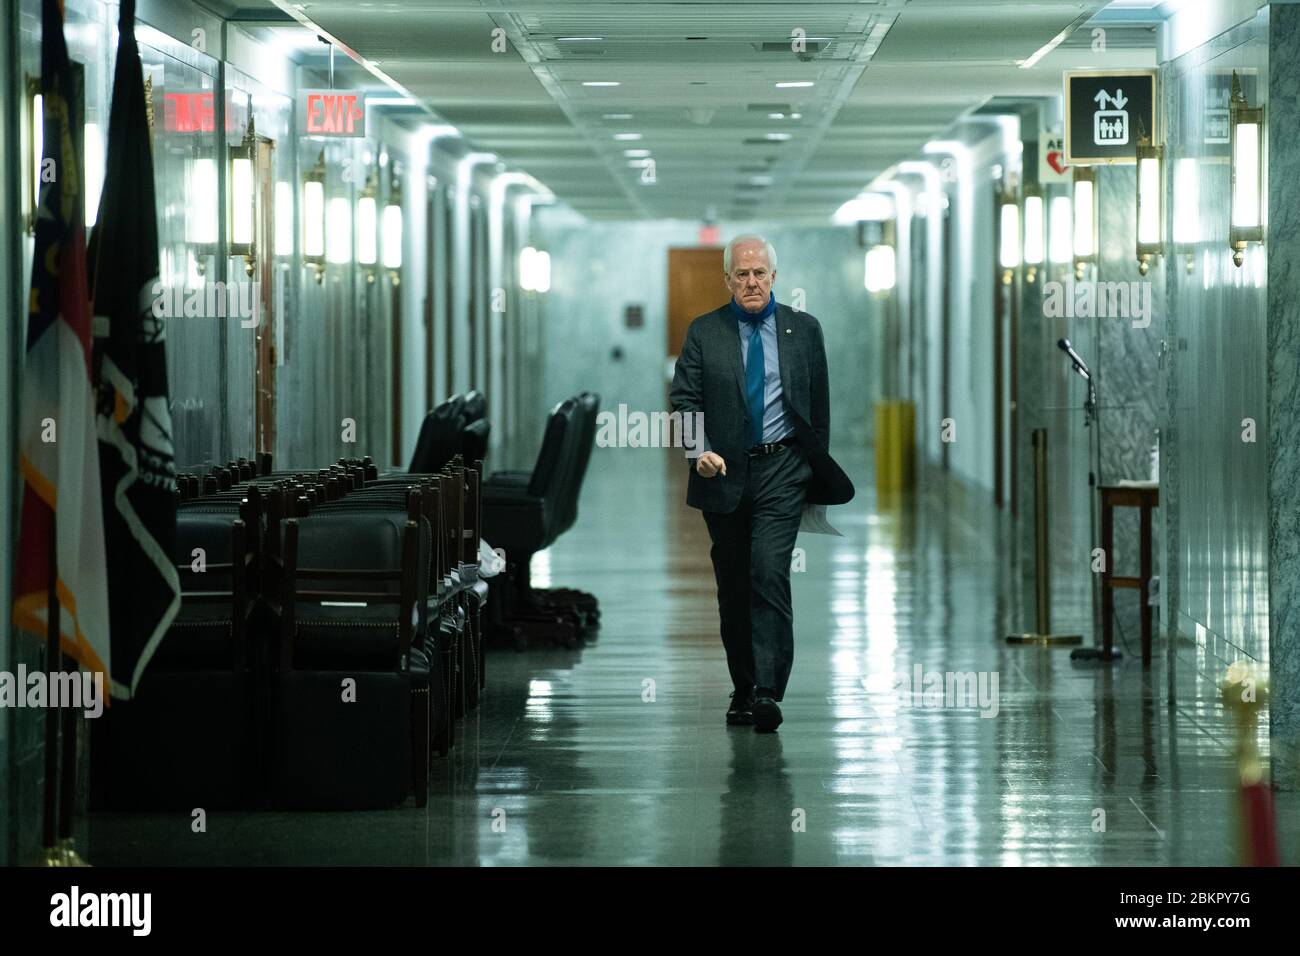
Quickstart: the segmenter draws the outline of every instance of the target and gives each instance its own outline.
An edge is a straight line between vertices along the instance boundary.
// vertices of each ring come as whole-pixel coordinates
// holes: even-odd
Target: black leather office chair
[[[250,628],[251,586],[260,515],[246,506],[242,518],[237,506],[218,509],[179,509],[173,557],[182,586],[182,605],[149,662],[132,701],[114,702],[100,719],[92,722],[92,798],[98,807],[125,810],[235,809],[255,806],[262,798],[261,758],[255,728],[258,717],[256,628]]]
[[[570,398],[556,405],[549,416],[543,443],[526,485],[517,474],[490,477],[483,487],[483,537],[493,546],[506,552],[508,586],[500,610],[503,617],[494,621],[491,629],[496,637],[507,637],[519,647],[531,637],[548,638],[571,646],[576,642],[577,621],[567,620],[564,612],[539,605],[533,598],[529,572],[532,555],[554,542],[568,513],[570,488],[576,473],[582,429],[582,418],[578,398]]]
[[[432,541],[428,522],[380,512],[318,514],[284,521],[275,676],[272,699],[271,794],[276,807],[378,808],[397,805],[413,790],[417,807],[426,803],[429,759],[429,691],[431,670],[427,592]]]
[[[453,396],[428,413],[422,425],[408,471],[412,473],[434,473],[448,463],[461,447],[462,410],[464,402],[463,396]]]

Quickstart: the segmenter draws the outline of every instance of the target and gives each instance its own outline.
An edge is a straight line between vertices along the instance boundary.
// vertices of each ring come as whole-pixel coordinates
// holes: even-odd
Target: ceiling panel
[[[779,217],[827,216],[890,164],[919,155],[920,146],[992,98],[1057,95],[1062,68],[1130,66],[1155,63],[1152,24],[1108,26],[1108,52],[1096,53],[1084,24],[1105,5],[1104,0],[893,0],[826,2],[722,0],[706,3],[592,0],[415,0],[400,3],[323,0],[304,4],[299,12],[370,60],[465,135],[472,148],[495,152],[510,166],[533,174],[578,212],[592,217],[699,218],[710,205],[721,216],[737,210]],[[624,154],[625,149],[649,149],[654,163],[653,183]],[[1065,40],[1029,70],[1019,66],[1064,32]],[[780,82],[812,82],[812,87],[778,88]],[[641,134],[636,141],[615,139],[619,134]]]

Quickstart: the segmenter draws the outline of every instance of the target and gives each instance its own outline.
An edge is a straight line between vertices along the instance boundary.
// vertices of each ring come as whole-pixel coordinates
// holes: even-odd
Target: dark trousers
[[[793,661],[793,619],[790,578],[791,558],[812,470],[803,451],[795,444],[776,454],[751,458],[746,487],[736,510],[730,513],[703,512],[712,542],[711,555],[717,583],[721,633],[734,688],[746,692],[754,686],[772,689],[776,700],[782,701]]]

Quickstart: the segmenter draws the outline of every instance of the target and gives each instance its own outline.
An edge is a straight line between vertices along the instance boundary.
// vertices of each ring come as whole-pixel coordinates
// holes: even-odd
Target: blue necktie
[[[765,361],[763,344],[761,334],[762,315],[747,315],[744,320],[749,324],[751,331],[746,359],[746,397],[750,417],[749,436],[751,446],[761,443],[763,436],[763,423],[765,399]]]

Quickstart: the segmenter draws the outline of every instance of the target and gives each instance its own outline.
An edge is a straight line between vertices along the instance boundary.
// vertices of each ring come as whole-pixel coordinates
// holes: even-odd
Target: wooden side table
[[[1152,611],[1148,602],[1153,568],[1152,526],[1151,513],[1158,505],[1159,491],[1157,487],[1111,485],[1100,487],[1101,517],[1101,543],[1104,553],[1106,565],[1101,584],[1101,607],[1104,655],[1108,660],[1113,652],[1114,588],[1130,588],[1140,590],[1140,619],[1143,667],[1149,667],[1151,660],[1152,626]],[[1139,548],[1140,552],[1139,573],[1137,577],[1114,576],[1113,513],[1116,507],[1134,507],[1140,510]]]

